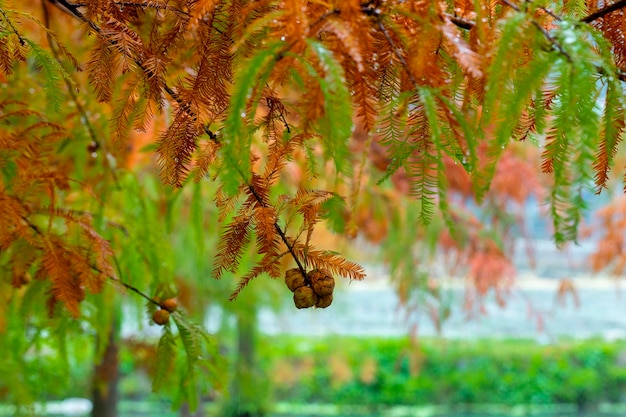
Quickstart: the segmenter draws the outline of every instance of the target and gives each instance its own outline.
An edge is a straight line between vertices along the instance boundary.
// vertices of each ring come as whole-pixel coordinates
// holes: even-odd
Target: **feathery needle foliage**
[[[174,273],[155,248],[168,239],[152,227],[186,195],[187,184],[196,181],[191,207],[195,229],[206,227],[198,208],[217,207],[221,230],[215,253],[210,253],[213,278],[240,274],[231,301],[258,276],[280,277],[290,262],[304,275],[316,268],[356,281],[365,278],[364,269],[315,239],[323,220],[350,238],[359,234],[380,243],[391,227],[416,233],[394,239],[406,259],[393,258],[392,266],[421,283],[425,280],[411,272],[414,239],[436,235],[427,245],[454,252],[467,266],[478,295],[500,286],[488,277],[506,275],[510,269],[501,240],[490,236],[459,206],[458,201],[495,202],[508,197],[520,205],[536,192],[537,171],[549,178],[547,198],[557,244],[576,240],[589,195],[609,187],[625,127],[626,35],[624,3],[492,1],[331,1],[153,0],[142,2],[53,0],[46,2],[27,0],[21,3],[0,2],[0,266],[8,278],[0,281],[16,302],[42,301],[48,316],[95,320],[86,299],[94,292],[108,324],[112,323],[112,307],[104,301],[108,282],[146,299],[152,314],[161,301],[143,291],[146,286],[159,295]],[[154,389],[165,388],[180,345],[188,357],[184,377],[195,382],[207,349],[201,329],[176,312],[176,332],[167,323],[157,348],[158,361]],[[170,188],[155,209],[141,200],[152,193],[127,178],[122,167],[139,172],[144,159],[138,148],[154,149],[161,181]],[[542,148],[541,167],[531,167],[517,153],[537,145]],[[0,302],[0,337],[10,324],[2,318],[17,307]],[[198,190],[211,181],[217,189],[210,204]],[[132,203],[110,215],[118,191]],[[194,405],[196,390],[183,382],[181,393]],[[179,218],[167,218],[163,227],[169,232],[177,228]],[[194,240],[205,249],[203,230],[195,230]],[[252,265],[242,273],[242,260],[250,258]],[[43,91],[45,104],[34,100]]]

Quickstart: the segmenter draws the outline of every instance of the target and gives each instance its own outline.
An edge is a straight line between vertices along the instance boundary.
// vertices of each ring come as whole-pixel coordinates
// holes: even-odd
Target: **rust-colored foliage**
[[[13,288],[20,288],[29,284],[31,279],[49,282],[49,313],[53,314],[56,303],[61,302],[74,317],[80,314],[79,306],[85,295],[85,291],[97,292],[101,290],[106,280],[115,277],[110,258],[112,253],[109,243],[96,233],[89,217],[61,207],[64,193],[70,190],[71,180],[57,163],[54,151],[59,141],[67,136],[62,127],[45,121],[45,116],[31,110],[23,103],[11,101],[0,102],[1,117],[0,142],[0,166],[11,181],[0,179],[0,252],[10,254]]]

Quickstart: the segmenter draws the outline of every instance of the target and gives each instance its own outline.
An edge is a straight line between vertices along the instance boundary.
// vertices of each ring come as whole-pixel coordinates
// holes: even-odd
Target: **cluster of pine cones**
[[[305,278],[299,268],[295,268],[286,271],[285,278],[285,282],[287,286],[294,294],[293,298],[295,306],[300,309],[313,307],[320,308],[325,308],[331,305],[333,298],[333,293],[335,285],[335,281],[330,272],[324,269],[315,269],[308,272]]]

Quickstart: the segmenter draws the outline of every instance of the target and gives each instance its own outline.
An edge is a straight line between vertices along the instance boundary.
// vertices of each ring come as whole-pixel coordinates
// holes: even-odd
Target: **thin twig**
[[[158,306],[161,306],[159,302],[149,296],[137,288],[123,281],[117,277],[109,274],[105,274],[107,278],[113,281],[117,282],[126,288],[140,295],[140,296]],[[22,219],[35,233],[45,239],[43,232],[33,223],[26,217],[22,215],[19,215]],[[103,271],[95,265],[89,263],[90,268],[99,273],[103,275]]]
[[[280,227],[276,221],[274,227],[283,242],[286,246],[289,252],[294,259],[306,282],[307,278],[306,270],[296,255],[293,246],[290,242],[286,234]],[[256,200],[258,204],[262,207],[266,207],[261,197],[253,186],[249,184],[247,184],[250,191]]]
[[[6,14],[6,13],[3,8],[0,7],[0,13],[3,15],[4,19],[16,36],[17,36],[21,46],[25,46],[26,42],[24,38],[22,37]]]
[[[621,9],[626,8],[626,0],[620,0],[596,11],[581,19],[580,22],[585,23],[590,23],[603,17],[608,14]],[[452,23],[461,28],[469,30],[476,26],[476,22],[471,20],[463,19],[445,12],[444,14]],[[537,8],[543,11],[557,21],[562,21],[563,18],[542,5]],[[532,3],[532,0],[526,0],[527,2]],[[510,7],[516,6],[509,3]],[[515,9],[519,11],[519,7]]]
[[[122,281],[118,278],[117,277],[108,275],[107,278],[111,279],[111,280],[116,282],[128,289],[136,293],[148,301],[156,305],[157,306],[162,307],[160,303],[159,302],[132,285]],[[92,265],[92,269],[99,270],[93,266]]]
[[[337,15],[341,14],[339,9],[335,8],[323,14],[313,23],[309,26],[309,31],[313,30],[314,28],[325,20],[329,17],[333,15]]]

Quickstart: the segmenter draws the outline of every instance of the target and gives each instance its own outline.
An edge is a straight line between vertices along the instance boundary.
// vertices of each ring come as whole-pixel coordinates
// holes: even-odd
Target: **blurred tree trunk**
[[[114,323],[110,329],[107,343],[100,363],[95,366],[92,382],[92,400],[93,408],[91,414],[92,417],[118,417],[117,406],[119,398],[118,385],[120,377],[119,372],[119,345],[117,341],[117,330]]]
[[[193,414],[190,410],[189,405],[187,402],[183,403],[179,411],[179,413],[180,417],[201,417],[202,415],[202,399],[200,399],[200,403],[197,410]]]
[[[268,385],[257,366],[255,355],[256,349],[256,310],[251,311],[242,311],[237,314],[237,347],[235,369],[230,392],[230,396],[225,415],[229,417],[262,417],[266,415],[266,406],[268,399]]]

